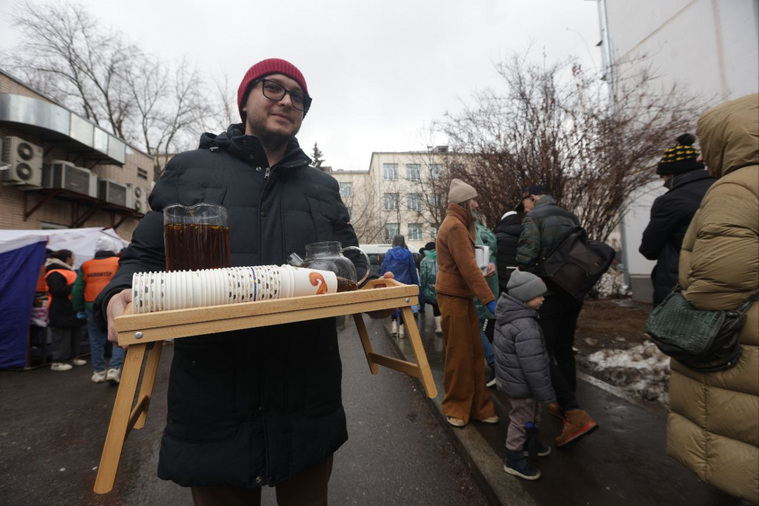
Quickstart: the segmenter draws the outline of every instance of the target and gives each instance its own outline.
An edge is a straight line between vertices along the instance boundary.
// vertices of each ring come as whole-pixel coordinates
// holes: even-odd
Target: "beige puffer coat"
[[[755,94],[717,106],[703,114],[699,120],[697,133],[705,162],[717,181],[707,192],[687,231],[680,254],[679,281],[686,299],[701,310],[735,310],[740,308],[759,286],[759,95]],[[667,433],[667,453],[698,474],[701,479],[730,494],[759,503],[759,304],[755,302],[748,311],[747,320],[740,334],[743,352],[738,364],[731,369],[714,373],[695,373],[672,359],[670,387],[670,410]]]

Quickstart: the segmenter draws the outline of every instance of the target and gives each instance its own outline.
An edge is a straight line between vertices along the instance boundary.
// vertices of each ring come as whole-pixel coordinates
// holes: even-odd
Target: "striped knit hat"
[[[656,173],[660,175],[674,175],[698,169],[704,169],[704,164],[697,161],[700,151],[692,146],[695,141],[695,137],[691,134],[686,133],[677,138],[677,144],[673,147],[667,149],[663,157],[657,166]]]

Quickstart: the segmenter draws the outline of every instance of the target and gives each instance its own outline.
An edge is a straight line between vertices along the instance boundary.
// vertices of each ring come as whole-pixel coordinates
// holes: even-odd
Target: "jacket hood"
[[[664,186],[671,190],[693,182],[712,177],[706,169],[697,169],[676,175],[666,181]]]
[[[697,134],[702,150],[703,157],[711,175],[717,179],[744,166],[759,165],[759,94],[752,94],[733,101],[725,102],[705,112],[698,120]]]
[[[265,167],[269,166],[265,151],[259,139],[252,135],[245,135],[242,123],[230,125],[224,133],[216,134],[207,132],[202,134],[199,143],[199,149],[220,150],[227,150],[236,157],[250,161],[254,165]],[[297,140],[294,136],[288,143],[285,155],[277,165],[281,167],[310,165],[312,161],[300,148]]]
[[[428,257],[436,260],[437,256],[436,250],[433,249],[429,250],[425,249],[424,252],[423,251],[425,257]]]
[[[538,313],[534,310],[528,307],[522,302],[514,298],[506,293],[502,293],[497,303],[496,310],[496,318],[499,325],[502,325],[521,318],[536,318]]]

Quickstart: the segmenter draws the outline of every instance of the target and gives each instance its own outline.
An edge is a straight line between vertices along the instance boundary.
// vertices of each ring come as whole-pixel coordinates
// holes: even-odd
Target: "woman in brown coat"
[[[755,94],[713,108],[702,115],[698,123],[698,134],[703,156],[711,175],[717,180],[707,192],[685,235],[680,255],[679,282],[686,299],[700,310],[738,310],[755,292],[759,283],[759,95]],[[742,355],[734,367],[720,372],[700,373],[690,370],[675,360],[671,360],[670,403],[667,432],[667,453],[698,474],[701,479],[730,494],[759,503],[759,303],[755,302],[748,310],[746,321],[740,332]]]
[[[442,403],[443,412],[452,426],[464,427],[471,419],[488,423],[497,423],[498,419],[485,379],[485,360],[479,331],[477,311],[473,300],[474,295],[494,313],[495,309],[495,298],[475,260],[475,223],[474,212],[477,208],[477,194],[473,187],[458,179],[453,179],[449,193],[447,214],[439,230],[436,245],[438,272],[435,289],[442,318],[441,324],[446,346],[444,373],[445,396]],[[491,263],[487,275],[495,275],[495,268]]]

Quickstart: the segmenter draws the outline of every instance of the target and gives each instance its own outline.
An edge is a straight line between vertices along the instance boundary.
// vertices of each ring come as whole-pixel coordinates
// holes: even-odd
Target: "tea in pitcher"
[[[205,269],[230,267],[229,227],[217,225],[187,224],[169,224],[164,227],[166,258],[166,266],[168,271]]]

